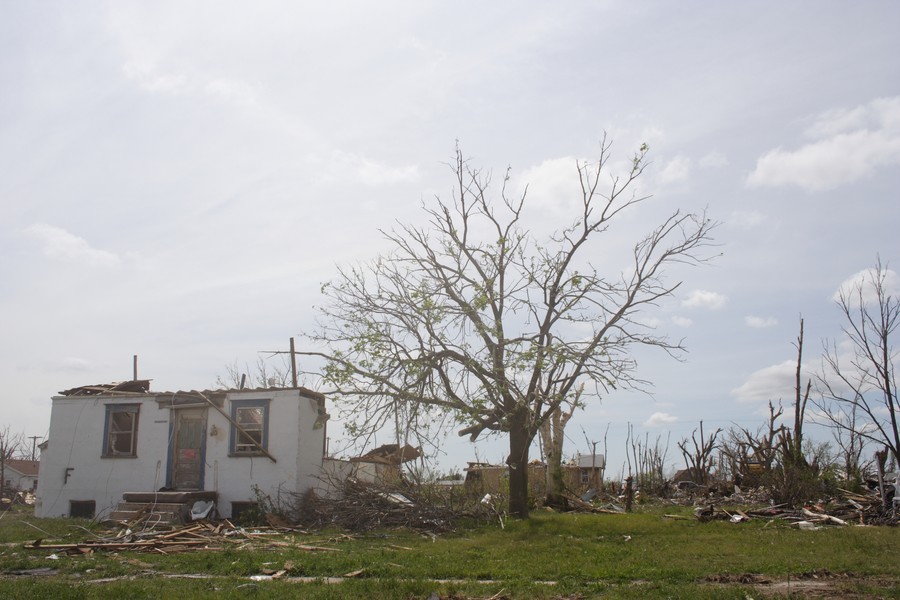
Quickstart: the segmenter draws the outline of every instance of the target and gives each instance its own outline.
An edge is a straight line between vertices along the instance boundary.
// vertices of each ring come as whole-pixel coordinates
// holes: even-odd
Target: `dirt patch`
[[[817,570],[789,577],[780,578],[750,573],[733,574],[729,573],[712,575],[704,578],[700,582],[712,585],[730,586],[741,585],[749,586],[764,597],[779,597],[825,599],[849,599],[858,600],[884,598],[883,591],[900,586],[900,580],[882,577],[860,576],[850,573],[832,573],[827,570]]]

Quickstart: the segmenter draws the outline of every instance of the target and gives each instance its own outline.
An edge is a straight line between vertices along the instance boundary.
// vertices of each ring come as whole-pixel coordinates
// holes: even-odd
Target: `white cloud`
[[[330,183],[342,180],[349,176],[366,185],[374,187],[407,182],[413,182],[419,179],[419,170],[418,165],[406,165],[392,166],[355,153],[336,150],[325,160],[315,156],[309,159],[315,164],[321,182]]]
[[[727,297],[719,293],[705,290],[694,290],[689,295],[682,303],[682,306],[693,308],[704,308],[714,310],[720,309],[724,307],[727,301]]]
[[[745,317],[745,321],[746,325],[752,328],[768,328],[777,325],[778,321],[773,317],[760,317],[751,315]]]
[[[123,72],[126,78],[134,83],[143,90],[154,93],[180,94],[188,91],[190,83],[185,75],[159,74],[155,66],[149,63],[132,61],[125,64],[123,68]]]
[[[718,150],[714,150],[700,158],[698,162],[699,166],[703,168],[717,168],[729,165],[726,155]]]
[[[49,258],[68,262],[81,263],[94,267],[114,267],[121,263],[121,258],[115,254],[111,252],[94,248],[85,240],[61,228],[43,223],[36,223],[24,229],[27,234],[41,242],[43,254]]]
[[[664,426],[678,421],[678,417],[664,412],[655,412],[643,423],[644,427],[657,427]]]
[[[637,320],[640,324],[645,326],[649,328],[656,329],[662,324],[662,320],[656,317],[645,317]]]
[[[794,151],[779,148],[768,151],[759,158],[755,169],[748,177],[746,182],[749,187],[796,186],[811,192],[833,189],[871,175],[879,168],[900,165],[900,97],[873,100],[866,105],[847,110],[832,110],[820,115],[806,133],[816,140]]]
[[[747,230],[759,226],[768,220],[767,215],[755,210],[749,211],[734,211],[728,220],[728,224],[741,229]]]
[[[203,86],[203,90],[207,93],[221,98],[228,101],[247,106],[258,106],[259,104],[256,92],[250,85],[245,82],[235,79],[221,78],[210,81]]]
[[[253,86],[242,80],[222,77],[213,79],[208,79],[202,76],[193,76],[179,72],[163,72],[157,65],[147,62],[132,61],[125,64],[123,71],[125,77],[146,92],[162,94],[177,95],[192,93],[199,93],[213,96],[231,103],[252,107],[258,107],[260,103]]]
[[[739,402],[752,403],[793,397],[796,380],[796,362],[791,360],[787,361],[761,369],[752,373],[748,379],[740,386],[731,390],[731,394],[736,397]]]
[[[663,184],[668,184],[686,181],[690,174],[692,163],[690,159],[682,155],[679,155],[668,161],[659,174],[659,181]]]
[[[675,325],[686,328],[691,326],[693,324],[693,320],[689,318],[685,317],[677,316],[673,316],[672,321]]]
[[[88,371],[92,369],[94,365],[88,360],[76,357],[67,357],[61,360],[61,368],[66,371],[74,371],[79,372]]]
[[[404,182],[416,181],[419,177],[418,165],[391,166],[364,158],[357,172],[361,181],[367,185],[374,186]]]
[[[867,268],[846,279],[833,294],[832,300],[839,301],[841,293],[852,302],[861,287],[863,303],[869,304],[878,301],[874,284],[877,273],[876,268]],[[887,295],[900,296],[900,278],[896,272],[887,268],[884,273],[883,289]]]
[[[576,158],[570,156],[545,160],[539,164],[526,170],[520,175],[515,177],[520,194],[527,185],[530,206],[537,205],[543,207],[564,210],[573,206],[581,201],[582,193],[577,174],[577,166],[579,162]]]

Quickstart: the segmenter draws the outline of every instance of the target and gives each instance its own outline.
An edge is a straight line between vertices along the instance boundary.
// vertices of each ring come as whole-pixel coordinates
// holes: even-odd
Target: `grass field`
[[[254,541],[224,543],[222,550],[195,550],[167,555],[131,552],[68,555],[24,547],[36,539],[80,541],[92,539],[91,523],[70,519],[36,519],[21,511],[8,512],[0,520],[0,597],[7,598],[485,598],[727,598],[794,597],[837,598],[900,598],[900,532],[895,528],[854,526],[802,532],[780,521],[722,522],[700,523],[690,519],[670,519],[663,512],[690,515],[690,510],[667,507],[624,515],[535,513],[530,520],[467,528],[436,537],[408,531],[381,531],[358,535],[329,532],[309,534],[291,533]],[[302,550],[301,545],[334,548],[331,552]],[[273,571],[286,571],[279,579],[265,579]]]

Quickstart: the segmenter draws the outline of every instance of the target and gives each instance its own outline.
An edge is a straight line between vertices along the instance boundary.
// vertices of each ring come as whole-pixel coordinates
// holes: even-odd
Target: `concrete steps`
[[[150,525],[172,525],[184,523],[190,520],[190,511],[196,500],[213,501],[217,500],[217,493],[208,491],[166,491],[164,492],[127,492],[123,494],[123,501],[118,504],[116,510],[112,511],[106,521],[116,523],[129,523],[140,519],[145,521]]]
[[[121,502],[107,520],[119,522],[130,522],[142,518],[147,520],[150,525],[167,524],[171,525],[186,522],[189,518],[192,503],[157,503]]]

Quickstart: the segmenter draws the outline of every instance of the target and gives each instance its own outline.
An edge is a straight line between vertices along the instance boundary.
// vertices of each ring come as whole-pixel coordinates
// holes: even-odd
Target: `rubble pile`
[[[218,522],[199,521],[171,529],[133,529],[126,523],[119,528],[95,535],[93,540],[71,543],[46,543],[40,538],[24,547],[32,549],[78,555],[102,551],[110,552],[133,551],[166,554],[188,551],[211,550],[222,550],[228,547],[287,547],[309,551],[337,551],[336,548],[318,545],[318,543],[297,543],[285,534],[296,533],[297,529],[276,527],[246,528],[235,525],[226,519]]]
[[[487,510],[471,503],[466,506],[454,506],[449,502],[443,502],[440,498],[426,497],[414,487],[405,487],[400,491],[380,486],[375,486],[348,479],[345,483],[341,494],[335,498],[322,499],[314,496],[307,496],[293,517],[297,525],[315,529],[333,526],[349,531],[366,531],[377,528],[388,528],[403,527],[415,530],[437,533],[451,531],[458,520],[464,517],[479,519],[489,517]]]
[[[736,501],[734,496],[711,499],[705,499],[703,503],[695,508],[695,517],[700,521],[723,520],[739,522],[755,518],[787,521],[803,529],[812,529],[824,525],[837,525],[841,526],[850,524],[869,525],[897,525],[900,521],[900,514],[895,503],[886,507],[880,495],[875,491],[864,493],[857,493],[841,490],[841,495],[829,499],[810,504],[799,509],[792,509],[785,505],[769,506],[753,509],[724,508],[738,504],[744,504],[743,499]],[[675,514],[667,517],[676,518]]]

